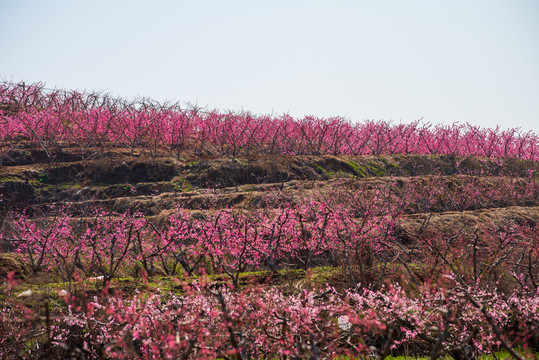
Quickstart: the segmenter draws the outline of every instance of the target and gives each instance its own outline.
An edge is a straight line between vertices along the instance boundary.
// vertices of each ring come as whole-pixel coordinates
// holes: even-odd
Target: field
[[[0,355],[1,359],[51,358],[100,359],[164,358],[297,359],[415,357],[467,359],[486,357],[538,358],[539,339],[539,136],[532,132],[480,128],[467,124],[433,126],[419,121],[408,125],[373,120],[355,124],[340,118],[254,116],[248,113],[218,112],[142,99],[128,101],[103,94],[44,89],[42,84],[4,84],[0,86],[0,278]]]

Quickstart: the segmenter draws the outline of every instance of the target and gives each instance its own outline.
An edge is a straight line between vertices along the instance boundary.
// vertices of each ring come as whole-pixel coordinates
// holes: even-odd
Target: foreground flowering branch
[[[48,321],[36,310],[31,310],[11,301],[2,305],[0,321],[1,340],[0,353],[4,359],[20,356],[35,357],[49,355],[64,357],[76,354],[85,358],[103,357],[112,359],[195,358],[213,359],[221,357],[256,358],[333,357],[339,355],[354,357],[382,354],[382,358],[392,353],[400,353],[405,349],[412,349],[417,354],[435,354],[434,358],[448,354],[456,358],[467,358],[505,347],[516,359],[523,359],[510,344],[517,344],[525,353],[530,346],[537,346],[539,327],[539,298],[537,293],[515,293],[506,298],[494,292],[468,288],[465,295],[457,288],[450,290],[434,286],[422,288],[417,295],[407,294],[401,287],[384,287],[377,291],[366,290],[348,291],[342,294],[329,287],[322,292],[301,292],[297,294],[286,294],[278,289],[252,286],[240,290],[222,285],[214,285],[202,279],[188,284],[182,282],[180,294],[136,294],[131,297],[110,293],[106,287],[99,295],[90,296],[84,293],[63,295],[64,306],[57,310]],[[50,333],[50,344],[43,344],[41,334]]]

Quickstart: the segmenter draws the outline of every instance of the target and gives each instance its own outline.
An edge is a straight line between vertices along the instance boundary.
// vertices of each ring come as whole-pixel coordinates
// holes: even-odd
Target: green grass
[[[350,177],[354,175],[357,175],[352,168],[349,169],[352,173],[341,170],[335,171],[328,170],[326,169],[318,163],[314,163],[312,166],[316,173],[317,173],[324,176],[328,179],[339,178],[343,178]]]
[[[52,180],[48,172],[46,171],[40,171],[38,174],[37,179],[40,183],[47,184],[49,184],[51,181]]]
[[[192,191],[195,189],[194,185],[187,181],[182,179],[178,179],[173,182],[174,186],[174,190],[177,192],[179,192],[183,193]]]
[[[22,180],[16,177],[10,176],[6,176],[8,177],[1,177],[0,179],[0,183],[4,182],[15,181],[20,181]]]
[[[352,161],[347,161],[349,162],[345,162],[346,164],[353,173],[358,176],[361,174],[361,170],[362,170],[359,165]]]
[[[381,177],[385,175],[385,170],[379,165],[375,163],[368,163],[364,165],[363,164],[364,169],[372,176]]]

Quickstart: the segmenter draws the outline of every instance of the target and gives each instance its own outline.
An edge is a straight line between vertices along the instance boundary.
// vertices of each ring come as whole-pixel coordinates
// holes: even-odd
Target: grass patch
[[[174,187],[174,191],[177,192],[184,193],[193,191],[195,189],[194,185],[189,182],[189,181],[182,179],[178,179],[173,182]]]
[[[318,163],[314,163],[312,166],[316,173],[317,173],[323,176],[327,179],[338,178],[345,178],[350,177],[354,175],[357,175],[352,168],[349,168],[350,172],[347,172],[341,169],[336,171],[332,171],[325,168],[321,165]]]
[[[372,176],[379,177],[381,177],[385,175],[385,169],[381,168],[383,167],[378,164],[374,163],[367,163],[363,165],[363,167],[368,174]]]
[[[353,161],[346,161],[345,163],[352,172],[354,174],[357,176],[360,176],[362,168],[361,170],[360,166]]]
[[[0,179],[0,183],[6,182],[10,182],[13,181],[18,182],[22,180],[18,178],[13,176],[8,176],[6,177],[1,177]]]
[[[37,175],[37,181],[43,184],[49,184],[51,181],[52,180],[48,172],[46,171],[40,171]]]

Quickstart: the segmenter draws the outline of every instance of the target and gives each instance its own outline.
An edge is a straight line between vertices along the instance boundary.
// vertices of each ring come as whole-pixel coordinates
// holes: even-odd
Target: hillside
[[[481,129],[470,125],[434,126],[418,123],[407,125],[376,122],[353,124],[342,119],[272,117],[202,111],[155,103],[128,103],[123,100],[73,92],[49,93],[36,84],[26,87],[14,84],[0,88],[0,202],[1,206],[0,273],[7,281],[1,286],[0,353],[3,358],[299,358],[422,356],[468,359],[494,354],[533,359],[539,351],[539,143],[537,135],[516,130]]]

